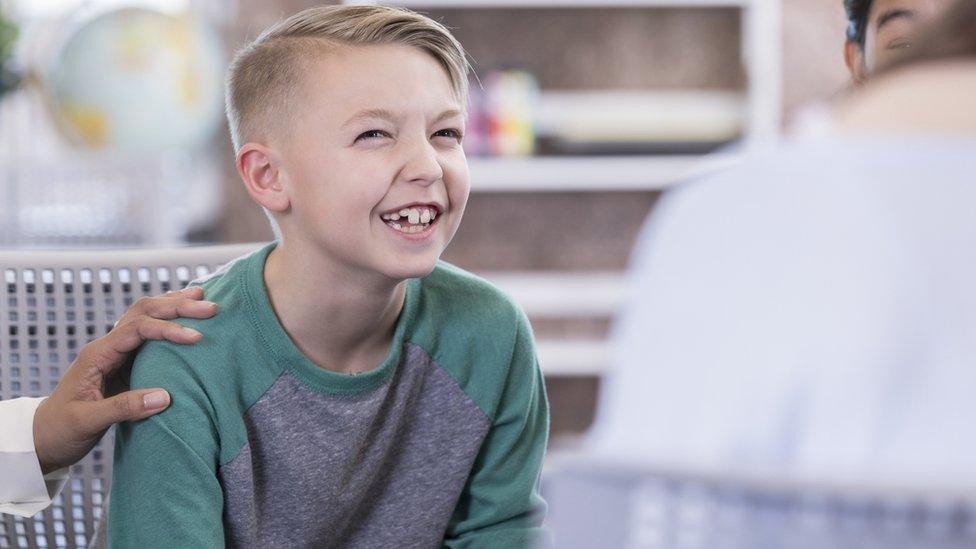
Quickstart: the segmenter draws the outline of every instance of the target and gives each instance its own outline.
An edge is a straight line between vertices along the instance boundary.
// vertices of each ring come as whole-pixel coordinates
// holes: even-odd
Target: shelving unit
[[[781,49],[774,46],[781,43],[781,0],[531,0],[345,0],[347,4],[381,4],[417,9],[502,9],[541,8],[646,8],[650,9],[669,8],[707,9],[712,8],[740,8],[742,36],[740,43],[740,52],[747,75],[746,99],[747,121],[743,142],[746,146],[775,139],[780,135],[782,113],[782,58]]]

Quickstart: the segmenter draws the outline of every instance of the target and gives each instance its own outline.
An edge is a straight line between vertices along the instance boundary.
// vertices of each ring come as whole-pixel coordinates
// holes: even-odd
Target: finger
[[[188,297],[192,299],[203,299],[204,293],[202,286],[196,285],[190,286],[177,291],[171,292],[169,293],[177,296],[181,296]]]
[[[142,315],[164,320],[169,320],[181,317],[202,319],[212,317],[217,311],[217,305],[213,302],[182,298],[149,298],[157,301],[144,304],[140,311]]]
[[[132,319],[125,319],[104,336],[91,342],[82,349],[80,356],[84,356],[84,362],[95,364],[103,375],[110,375],[128,362],[131,353],[149,339],[164,339],[181,344],[192,344],[202,339],[202,334],[196,330],[171,322],[143,316]]]
[[[175,343],[186,344],[196,343],[203,337],[200,332],[192,328],[181,325],[175,322],[150,318],[144,318],[137,321],[137,331],[141,340],[160,340],[164,339]]]
[[[179,317],[208,318],[216,313],[217,309],[217,305],[212,302],[186,298],[169,298],[147,304],[146,313],[150,316],[160,319],[171,319]]]
[[[91,409],[85,416],[89,423],[88,427],[93,432],[101,431],[120,421],[131,421],[145,418],[160,412],[168,407],[171,401],[169,393],[162,389],[155,388],[128,391],[113,397],[90,403]]]
[[[148,316],[159,319],[168,320],[180,317],[203,318],[208,318],[216,313],[218,307],[214,303],[186,297],[179,295],[173,296],[162,296],[141,298],[126,314]]]
[[[218,308],[217,304],[209,301],[203,301],[192,299],[182,299],[177,302],[177,316],[182,317],[202,319],[211,317],[217,312]]]
[[[174,322],[143,316],[119,324],[103,337],[91,342],[88,346],[97,346],[91,351],[106,361],[105,367],[108,371],[115,368],[126,358],[128,354],[138,348],[145,341],[151,339],[157,340],[164,339],[177,343],[186,344],[195,343],[203,337],[197,330],[182,326]]]
[[[195,285],[193,286],[188,286],[184,288],[176,290],[172,290],[162,294],[158,297],[189,297],[193,299],[202,299],[203,295],[203,286]]]

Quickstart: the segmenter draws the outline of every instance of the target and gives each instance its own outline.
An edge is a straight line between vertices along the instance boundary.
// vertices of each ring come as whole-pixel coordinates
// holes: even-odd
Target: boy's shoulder
[[[531,327],[523,311],[507,294],[486,280],[448,263],[439,262],[432,273],[420,280],[421,286],[420,296],[410,342],[422,348],[432,360],[448,373],[489,418],[493,418],[502,402],[503,390],[508,385],[508,379],[531,379],[537,368]]]
[[[420,280],[421,289],[417,311],[417,329],[411,339],[422,346],[429,345],[442,353],[448,351],[466,354],[476,348],[491,349],[480,358],[496,360],[509,360],[517,340],[532,339],[531,327],[524,313],[514,300],[490,282],[480,277],[441,260],[429,275]]]
[[[440,260],[432,272],[422,280],[423,296],[425,300],[436,300],[439,308],[450,318],[454,320],[476,318],[495,319],[511,323],[524,314],[511,297],[489,281],[452,264]]]
[[[182,345],[163,340],[148,341],[142,348],[136,358],[132,369],[131,384],[133,388],[162,387],[171,393],[172,404],[153,419],[165,424],[188,440],[207,440],[215,429],[228,438],[220,448],[220,461],[225,463],[243,443],[244,431],[240,423],[243,412],[260,397],[280,374],[280,367],[270,358],[253,319],[248,276],[256,266],[253,262],[262,260],[261,250],[233,261],[208,277],[192,282],[203,286],[205,298],[218,304],[218,314],[208,319],[177,319],[180,324],[198,330],[204,337],[194,344]]]
[[[193,376],[202,381],[214,376],[227,374],[213,374],[212,362],[233,351],[236,346],[227,342],[247,339],[245,334],[250,333],[246,277],[250,261],[260,251],[235,259],[209,275],[193,281],[190,285],[200,285],[204,290],[204,299],[217,303],[217,315],[207,319],[176,318],[174,322],[200,332],[204,338],[192,345],[178,344],[163,340],[147,341],[137,355],[133,372],[133,383],[144,378],[150,377],[161,381],[176,376],[185,376],[189,370],[200,372]]]

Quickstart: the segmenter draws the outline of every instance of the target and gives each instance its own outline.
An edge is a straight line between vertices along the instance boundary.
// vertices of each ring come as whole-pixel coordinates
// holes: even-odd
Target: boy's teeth
[[[403,227],[397,223],[390,223],[390,225],[399,230],[406,232],[418,232],[423,229],[437,217],[437,211],[433,209],[406,208],[393,213],[388,213],[381,216],[382,220],[393,222],[405,219],[413,227],[407,226]],[[407,230],[414,228],[418,230]]]
[[[418,233],[423,231],[427,229],[430,225],[429,223],[409,225],[402,225],[393,221],[389,221],[387,224],[394,229],[404,233]]]

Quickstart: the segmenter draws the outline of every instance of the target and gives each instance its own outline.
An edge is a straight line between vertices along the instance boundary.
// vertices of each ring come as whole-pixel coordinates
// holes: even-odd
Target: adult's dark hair
[[[846,33],[847,39],[858,44],[863,47],[872,0],[843,0],[843,2],[849,24]]]
[[[976,61],[976,0],[955,0],[949,9],[924,29],[915,44],[880,70],[885,71],[912,64],[931,61],[968,59]]]

